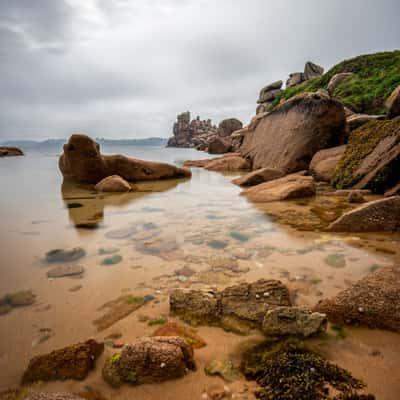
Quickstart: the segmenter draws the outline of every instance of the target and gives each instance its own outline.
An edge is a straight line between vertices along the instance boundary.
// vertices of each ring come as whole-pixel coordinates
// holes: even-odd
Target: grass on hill
[[[273,103],[274,108],[282,99],[286,100],[300,93],[307,92],[314,92],[321,88],[326,89],[330,80],[335,74],[343,72],[352,72],[355,74],[349,77],[335,89],[333,96],[355,112],[371,114],[381,114],[386,112],[384,104],[386,100],[391,93],[400,83],[400,50],[395,51],[376,53],[375,54],[363,55],[341,62],[320,77],[303,83],[297,86],[284,90],[278,98]]]

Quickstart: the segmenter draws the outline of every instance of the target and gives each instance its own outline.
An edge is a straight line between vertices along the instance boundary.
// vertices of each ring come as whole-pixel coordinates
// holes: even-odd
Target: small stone
[[[58,266],[52,269],[47,272],[47,277],[50,278],[58,278],[70,276],[78,276],[83,274],[84,270],[83,266],[77,265],[69,265],[67,266]]]
[[[69,249],[63,250],[65,249],[55,249],[50,251],[46,253],[46,260],[48,263],[65,262],[70,262],[75,261],[85,256],[86,254],[85,250],[84,249],[80,247],[76,247],[76,248]]]
[[[101,265],[109,266],[114,265],[122,261],[122,256],[118,255],[113,255],[113,256],[105,258],[102,260]]]

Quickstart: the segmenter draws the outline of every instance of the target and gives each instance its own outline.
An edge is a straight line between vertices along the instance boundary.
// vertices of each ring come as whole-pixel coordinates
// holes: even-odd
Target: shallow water
[[[33,153],[26,156],[0,160],[0,255],[0,295],[24,289],[32,290],[37,296],[36,303],[29,307],[15,309],[0,318],[0,390],[17,385],[30,357],[92,337],[102,341],[109,333],[120,332],[125,343],[139,336],[151,334],[155,328],[139,320],[141,316],[156,318],[168,315],[168,292],[174,288],[222,288],[235,283],[263,278],[280,278],[292,291],[296,304],[312,306],[321,298],[333,295],[376,268],[393,264],[396,252],[376,252],[376,247],[399,248],[400,237],[392,235],[332,235],[315,232],[299,232],[274,222],[260,206],[256,207],[239,195],[241,189],[229,182],[233,177],[194,168],[192,179],[138,184],[139,192],[124,194],[96,194],[92,187],[64,182],[57,168],[57,149],[51,149],[46,153]],[[45,390],[56,389],[78,391],[88,384],[101,390],[108,398],[173,399],[200,398],[204,389],[222,381],[204,375],[203,366],[208,361],[229,356],[238,360],[239,349],[260,336],[242,337],[215,328],[201,327],[198,331],[209,345],[195,352],[198,370],[177,381],[110,390],[101,378],[102,360],[114,350],[107,348],[95,371],[83,382],[59,382],[44,385]],[[400,336],[394,333],[361,329],[346,329],[346,338],[339,338],[333,331],[323,347],[330,358],[367,382],[369,391],[376,394],[378,399],[394,400],[400,391],[400,374],[395,372],[400,358]],[[102,314],[98,310],[104,303],[129,293],[135,296],[153,295],[157,298],[100,333],[92,322]],[[86,256],[74,263],[85,267],[84,276],[47,279],[46,272],[52,267],[43,260],[47,251],[57,248],[79,247],[85,248]],[[105,153],[123,153],[140,158],[179,163],[186,159],[205,158],[205,154],[193,150],[124,146],[104,149]],[[210,270],[211,260],[235,256],[240,267],[238,271]],[[121,256],[122,260],[112,265],[104,265],[104,259],[115,255]],[[230,386],[237,392],[246,390],[245,381],[239,380]],[[187,277],[175,271],[189,266],[193,276]],[[100,248],[117,250],[112,255],[99,255]],[[79,203],[83,207],[67,208],[70,203]]]

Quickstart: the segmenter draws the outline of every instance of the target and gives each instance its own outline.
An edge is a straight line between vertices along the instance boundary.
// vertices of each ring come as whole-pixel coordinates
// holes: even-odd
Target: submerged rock
[[[265,335],[274,337],[289,336],[300,336],[305,338],[326,331],[327,325],[327,319],[325,314],[314,312],[304,308],[298,307],[290,307],[284,306],[282,307],[277,307],[271,310],[267,311],[263,321],[262,329]]]
[[[20,291],[5,295],[4,297],[0,298],[0,315],[4,315],[11,311],[15,307],[23,307],[31,305],[35,303],[36,297],[30,290],[28,291]]]
[[[84,267],[83,267],[79,265],[69,265],[67,266],[58,266],[54,268],[53,268],[47,272],[47,277],[50,278],[57,278],[69,276],[78,276],[84,273]]]
[[[271,168],[262,168],[257,170],[256,170],[233,180],[232,179],[232,183],[241,186],[252,186],[260,184],[264,182],[267,182],[275,179],[282,178],[284,175],[283,171],[277,169]]]
[[[112,255],[114,256],[107,257],[102,260],[101,265],[108,266],[114,265],[121,262],[122,260],[122,256],[120,255]]]
[[[291,174],[281,178],[277,179],[254,186],[241,192],[241,195],[245,195],[249,199],[254,202],[266,202],[299,198],[314,196],[316,192],[316,186],[313,178],[309,176],[305,176],[298,174]]]
[[[329,225],[328,230],[336,232],[370,232],[387,231],[392,232],[400,230],[400,196],[393,196],[369,202],[345,213],[340,217]]]
[[[80,380],[85,379],[89,372],[94,368],[96,360],[101,354],[104,348],[103,343],[99,343],[92,339],[85,342],[63,348],[64,349],[55,350],[50,353],[33,357],[30,361],[27,368],[24,373],[22,379],[23,384],[39,381],[47,381],[71,379]]]
[[[46,261],[49,263],[66,262],[70,262],[75,261],[85,256],[86,254],[85,250],[84,249],[80,247],[75,247],[77,248],[67,249],[55,249],[50,251],[46,253]]]
[[[113,387],[118,387],[125,383],[136,385],[147,383],[154,383],[177,378],[184,376],[188,370],[194,370],[195,366],[192,349],[183,338],[175,336],[165,337],[139,338],[129,345],[125,346],[120,354],[115,354],[108,359],[103,368],[103,379]]]
[[[265,313],[269,310],[278,306],[290,306],[291,304],[288,290],[280,281],[274,280],[266,280],[262,279],[252,283],[245,283],[229,287],[220,292],[208,292],[197,290],[193,290],[185,292],[181,290],[176,290],[170,294],[170,310],[172,314],[181,318],[185,321],[193,325],[211,325],[220,326],[229,331],[245,334],[254,328],[260,329],[262,324]]]
[[[132,187],[125,179],[117,175],[113,175],[107,177],[103,179],[95,185],[95,190],[101,192],[128,192],[134,189]]]
[[[315,94],[306,93],[292,98],[261,118],[254,130],[247,133],[244,138],[240,151],[242,156],[251,160],[253,169],[257,169],[266,167],[280,169],[286,174],[307,169],[312,158],[317,151],[342,144],[346,137],[345,127],[346,123],[344,110],[342,104],[335,100],[326,98]]]
[[[191,172],[189,170],[164,163],[145,161],[132,158],[121,155],[101,155],[99,144],[86,135],[82,134],[73,134],[64,146],[64,151],[59,160],[59,167],[64,177],[72,179],[80,182],[96,184],[107,176],[118,175],[126,180],[130,182],[174,178],[191,177]]]
[[[347,324],[364,325],[373,328],[378,328],[387,329],[400,332],[400,269],[398,265],[389,267],[383,267],[365,277],[348,288],[342,291],[333,298],[321,300],[315,307],[315,311],[321,312],[325,313],[330,321],[337,324]]]

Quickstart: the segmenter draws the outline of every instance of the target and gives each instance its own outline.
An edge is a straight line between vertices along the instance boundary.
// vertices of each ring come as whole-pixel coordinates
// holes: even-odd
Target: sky
[[[0,0],[0,140],[65,138],[74,132],[85,132],[93,137],[120,138],[169,137],[177,114],[190,109],[193,117],[210,118],[216,123],[225,118],[236,117],[247,123],[254,114],[259,90],[268,83],[281,79],[285,81],[289,73],[303,70],[305,61],[310,60],[328,69],[341,60],[362,54],[400,49],[400,0],[115,0]]]

